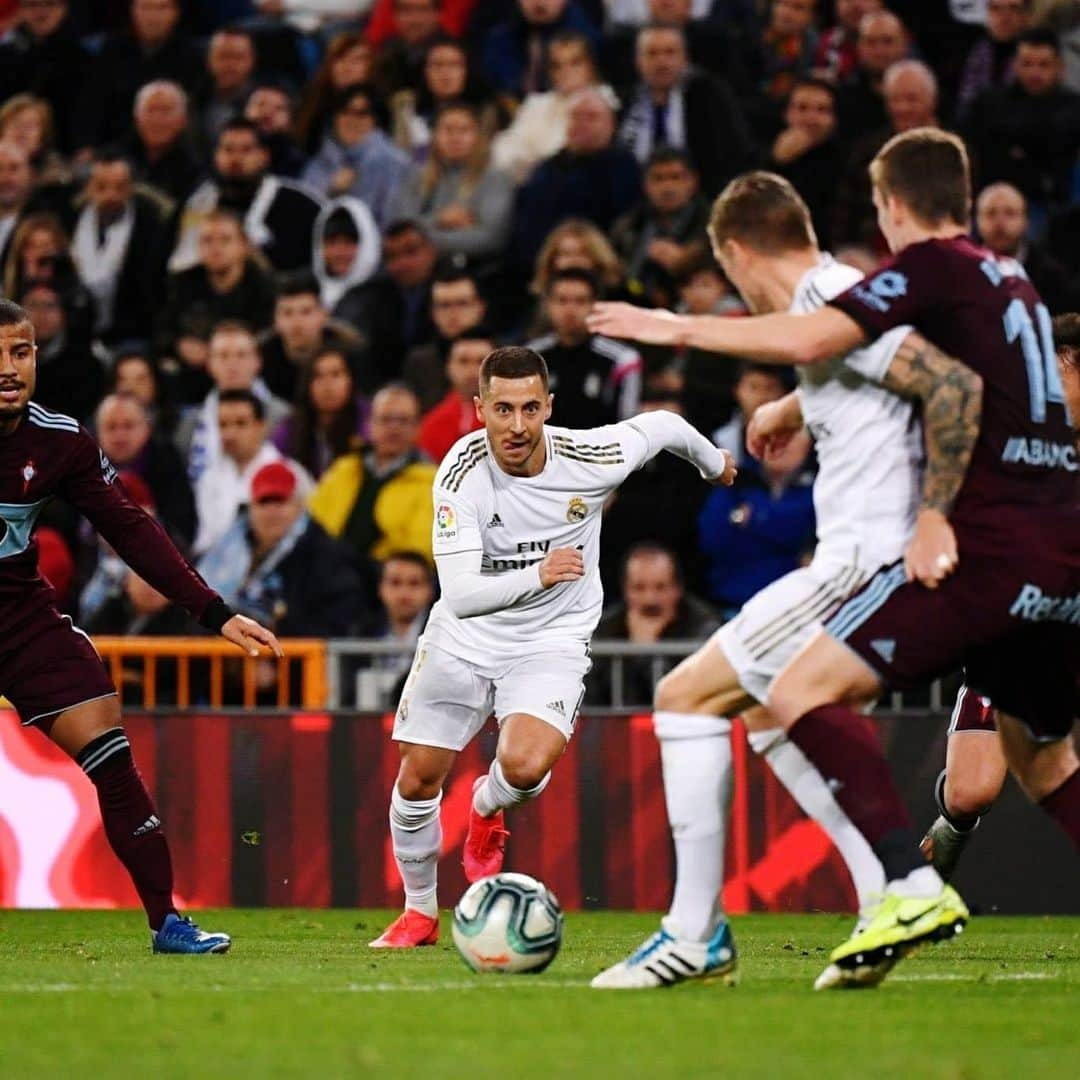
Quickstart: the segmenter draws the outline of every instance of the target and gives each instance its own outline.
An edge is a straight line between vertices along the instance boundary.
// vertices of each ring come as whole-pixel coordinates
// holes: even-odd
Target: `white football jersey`
[[[457,618],[443,599],[434,604],[423,639],[464,658],[512,653],[539,647],[581,648],[590,640],[601,613],[603,595],[598,566],[602,511],[606,498],[631,473],[660,451],[632,419],[586,431],[545,426],[547,457],[543,470],[534,477],[513,477],[501,469],[492,456],[483,430],[460,439],[442,461],[434,483],[433,551],[436,557],[478,550],[482,551],[481,574],[488,575],[523,569],[541,561],[550,550],[571,546],[582,551],[585,574],[575,581],[560,583],[512,606],[469,618]]]
[[[914,405],[884,388],[880,382],[911,327],[897,327],[865,347],[830,361],[800,366],[798,394],[805,423],[815,441],[819,464],[814,493],[818,547],[825,553],[849,556],[854,551],[857,564],[873,568],[900,558],[912,529],[921,494],[923,447],[921,428]],[[859,271],[825,254],[798,282],[790,310],[799,314],[815,311],[863,277]]]

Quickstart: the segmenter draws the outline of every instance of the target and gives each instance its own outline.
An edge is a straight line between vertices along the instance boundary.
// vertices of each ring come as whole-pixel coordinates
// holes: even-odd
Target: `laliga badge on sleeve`
[[[436,533],[437,539],[445,541],[456,539],[458,535],[456,512],[451,504],[445,502],[439,504],[436,510]]]

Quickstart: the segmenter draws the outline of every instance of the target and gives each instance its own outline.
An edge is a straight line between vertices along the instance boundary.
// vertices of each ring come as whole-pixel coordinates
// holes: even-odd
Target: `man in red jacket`
[[[444,398],[423,417],[418,440],[419,447],[438,464],[459,438],[481,428],[474,401],[478,394],[479,373],[482,362],[495,346],[489,334],[481,327],[474,327],[452,344],[446,365],[446,373],[451,386]]]

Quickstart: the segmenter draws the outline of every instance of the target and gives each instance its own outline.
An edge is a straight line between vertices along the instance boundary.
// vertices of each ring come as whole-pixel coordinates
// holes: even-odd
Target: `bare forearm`
[[[786,364],[807,364],[845,353],[864,342],[865,333],[854,320],[836,308],[826,307],[808,315],[772,314],[750,318],[676,315],[666,311],[648,311],[620,303],[598,303],[589,317],[590,328],[595,332],[660,345],[692,347],[765,363]]]
[[[918,398],[922,404],[922,418],[927,459],[921,507],[948,516],[962,484],[978,437],[982,403],[982,379],[959,361],[946,355],[917,334],[911,334],[899,348],[885,377],[885,385],[902,396]]]

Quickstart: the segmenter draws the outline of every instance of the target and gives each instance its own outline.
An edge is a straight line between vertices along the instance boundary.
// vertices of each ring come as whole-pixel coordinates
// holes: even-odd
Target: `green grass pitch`
[[[406,954],[375,953],[365,948],[392,913],[364,911],[236,910],[199,914],[202,925],[234,934],[234,951],[225,957],[152,957],[140,914],[132,912],[0,912],[0,1078],[29,1077],[262,1077],[539,1078],[586,1077],[938,1077],[953,1080],[1076,1075],[1080,1041],[1080,918],[976,918],[961,938],[908,959],[878,991],[815,993],[809,988],[832,946],[849,930],[849,919],[838,916],[747,916],[733,919],[742,961],[738,987],[687,985],[668,991],[621,993],[589,990],[588,979],[656,927],[655,915],[595,913],[568,916],[562,955],[540,976],[475,976],[463,966],[453,947],[445,920],[441,944]]]

